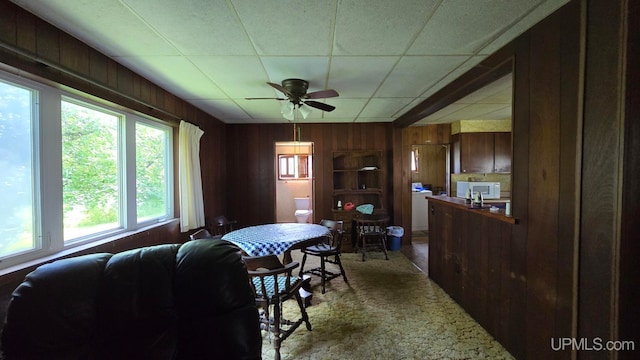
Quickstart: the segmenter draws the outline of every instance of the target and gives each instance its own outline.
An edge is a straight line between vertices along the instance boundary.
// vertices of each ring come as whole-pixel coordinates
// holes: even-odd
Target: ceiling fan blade
[[[311,100],[307,101],[305,101],[304,104],[319,109],[323,111],[330,112],[334,110],[335,108],[334,106],[319,102]]]
[[[333,89],[328,89],[324,90],[308,93],[305,96],[305,98],[313,99],[328,98],[337,97],[340,95]]]
[[[291,95],[291,93],[281,85],[275,83],[267,82],[267,84],[279,91],[288,96],[289,98]]]
[[[245,100],[289,100],[284,98],[264,97],[254,97],[252,98],[245,98]]]

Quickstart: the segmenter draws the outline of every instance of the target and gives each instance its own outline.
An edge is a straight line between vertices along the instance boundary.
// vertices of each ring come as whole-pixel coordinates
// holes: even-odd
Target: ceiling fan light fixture
[[[293,103],[289,101],[285,101],[282,105],[281,108],[281,112],[284,118],[288,120],[294,120],[294,111],[295,107]]]
[[[298,108],[303,118],[306,119],[312,112],[311,108],[303,103],[302,103],[298,105]]]

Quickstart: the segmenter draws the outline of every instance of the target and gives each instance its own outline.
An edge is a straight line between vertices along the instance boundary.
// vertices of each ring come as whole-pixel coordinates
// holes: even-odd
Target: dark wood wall
[[[640,32],[640,1],[629,1],[625,12],[621,19],[627,27],[624,31],[627,37],[626,45],[626,57],[624,73],[621,79],[625,79],[624,110],[624,115],[622,127],[624,134],[623,167],[624,165],[622,186],[618,191],[622,198],[620,243],[619,250],[620,256],[619,281],[619,292],[614,304],[614,309],[618,310],[619,324],[616,319],[608,322],[616,329],[618,339],[635,341],[637,351],[637,347],[640,342],[640,308],[637,303],[640,298],[640,267],[637,262],[640,257],[640,230],[637,220],[640,213],[640,152],[640,87]],[[623,359],[632,359],[637,356],[637,352],[626,352],[619,357]],[[592,254],[591,260],[596,262],[597,254]]]
[[[588,338],[600,337],[604,340],[629,340],[635,342],[635,351],[622,351],[617,355],[622,359],[638,359],[640,338],[640,311],[637,304],[640,299],[640,233],[637,220],[640,201],[640,113],[640,56],[640,7],[637,1],[620,1],[612,2],[589,0],[585,15],[588,20],[586,28],[584,113],[583,175],[582,183],[580,262],[578,285],[578,331],[579,335]],[[580,355],[581,360],[603,358],[598,353],[584,351]]]
[[[437,111],[442,100],[463,92],[482,77],[482,70],[492,72],[498,62],[510,59],[514,75],[513,153],[512,186],[513,213],[520,223],[513,225],[509,251],[511,279],[505,301],[509,302],[509,331],[521,335],[508,337],[503,344],[518,358],[636,358],[637,351],[608,352],[567,350],[556,352],[551,347],[551,339],[570,338],[587,340],[630,340],[639,343],[640,313],[637,306],[640,272],[637,259],[640,252],[637,225],[631,225],[637,217],[639,165],[638,76],[638,3],[623,1],[585,0],[571,2],[493,55],[485,62],[397,121],[396,126],[406,124],[416,117]]]
[[[228,216],[238,220],[241,225],[268,223],[275,221],[275,183],[276,179],[275,160],[275,141],[293,141],[293,124],[249,124],[247,125],[227,125],[226,136],[227,182],[234,185],[229,186],[227,192]],[[392,154],[392,127],[390,123],[354,123],[308,124],[298,124],[302,141],[310,141],[314,143],[314,157],[313,166],[315,186],[315,199],[314,217],[318,219],[334,217],[331,211],[333,206],[332,193],[333,186],[332,163],[333,151],[358,150],[380,150],[386,153],[387,184],[384,185],[385,195],[384,205],[392,216],[393,189],[392,178],[393,169]]]

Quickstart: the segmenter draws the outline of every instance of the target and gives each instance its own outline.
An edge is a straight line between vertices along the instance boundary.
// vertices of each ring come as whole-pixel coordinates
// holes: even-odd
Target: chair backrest
[[[221,215],[214,218],[212,225],[213,231],[216,235],[223,235],[234,230],[238,221],[232,220],[228,220],[226,216]]]
[[[379,234],[383,235],[386,234],[386,229],[389,223],[390,219],[388,215],[384,214],[361,214],[355,219],[357,230],[360,234],[365,234],[370,235]]]
[[[245,264],[250,277],[260,279],[257,281],[250,281],[251,285],[254,289],[257,298],[262,297],[268,300],[268,294],[272,293],[273,288],[275,284],[279,284],[278,277],[286,277],[285,285],[284,289],[279,287],[279,291],[276,295],[280,295],[289,293],[292,282],[292,271],[299,266],[299,262],[293,262],[283,265],[276,255],[268,255],[264,256],[254,256],[256,257],[243,256],[243,260]]]
[[[193,240],[199,239],[210,238],[212,237],[211,233],[207,230],[205,229],[201,229],[197,231],[190,235],[190,239]]]
[[[342,244],[342,240],[344,232],[344,224],[343,220],[332,220],[324,219],[320,221],[320,225],[322,225],[330,229],[331,233],[331,237],[328,237],[329,245],[340,249]]]

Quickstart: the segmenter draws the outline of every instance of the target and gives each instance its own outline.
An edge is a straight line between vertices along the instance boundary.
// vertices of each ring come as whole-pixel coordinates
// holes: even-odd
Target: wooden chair
[[[260,317],[261,329],[273,334],[273,344],[275,351],[275,360],[280,360],[280,344],[304,321],[308,330],[312,330],[310,322],[299,291],[305,282],[309,281],[293,275],[292,271],[300,265],[296,261],[286,265],[282,264],[276,255],[268,255],[256,257],[243,257],[249,274],[256,299],[256,303],[262,310]],[[301,312],[301,317],[295,321],[283,319],[282,308],[283,302],[295,297]]]
[[[342,276],[345,282],[348,283],[347,277],[340,258],[343,234],[343,221],[323,220],[319,224],[328,227],[331,231],[331,235],[326,237],[324,242],[301,249],[303,256],[299,274],[301,278],[305,274],[312,274],[321,277],[322,294],[325,293],[325,283],[337,277]],[[308,255],[320,257],[320,266],[309,270],[304,271],[304,266]],[[331,272],[326,269],[326,262],[339,266],[339,272]]]
[[[203,228],[203,229],[198,230],[190,235],[190,240],[203,239],[209,238],[214,238],[208,230]]]
[[[386,237],[387,227],[389,223],[389,216],[385,214],[373,214],[369,215],[365,214],[360,214],[354,219],[357,233],[357,239],[356,243],[357,247],[362,254],[362,261],[365,261],[367,251],[369,250],[378,249],[384,251],[385,259],[388,260],[388,256],[386,246]]]
[[[237,225],[237,221],[233,220],[228,220],[225,215],[221,215],[214,218],[211,227],[212,230],[215,235],[224,235],[229,232],[234,230]]]

